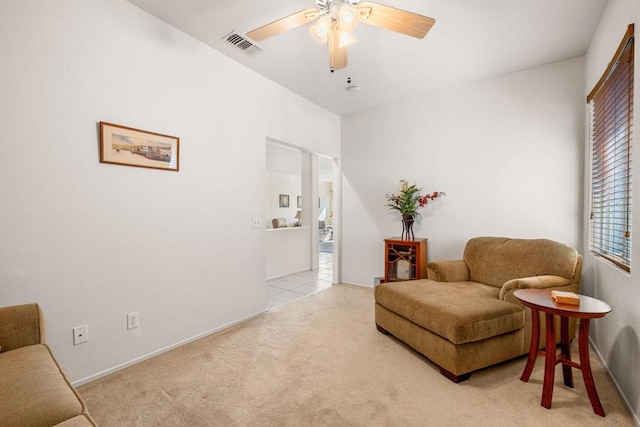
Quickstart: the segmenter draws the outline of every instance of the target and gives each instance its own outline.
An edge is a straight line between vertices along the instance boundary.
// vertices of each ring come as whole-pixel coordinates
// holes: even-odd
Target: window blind
[[[587,102],[591,104],[591,203],[590,226],[590,248],[593,253],[607,259],[626,271],[630,271],[632,210],[632,166],[631,162],[633,117],[634,26],[631,24],[606,71],[587,98]]]

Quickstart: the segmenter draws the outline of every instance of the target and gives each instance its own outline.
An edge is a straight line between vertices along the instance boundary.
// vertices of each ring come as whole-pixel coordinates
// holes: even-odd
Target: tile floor
[[[333,253],[319,252],[319,268],[314,270],[294,274],[267,281],[267,309],[272,309],[320,291],[329,287],[332,285],[333,269]]]

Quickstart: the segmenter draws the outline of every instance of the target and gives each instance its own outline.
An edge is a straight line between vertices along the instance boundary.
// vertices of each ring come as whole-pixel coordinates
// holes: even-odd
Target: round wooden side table
[[[591,297],[580,295],[580,305],[557,304],[552,298],[550,289],[521,289],[514,292],[514,296],[524,305],[531,309],[532,321],[532,334],[529,355],[524,371],[520,379],[526,383],[529,379],[535,364],[536,359],[539,354],[545,356],[545,367],[541,405],[547,409],[551,408],[556,363],[561,363],[563,368],[564,385],[573,388],[573,377],[571,368],[581,369],[589,399],[595,413],[601,416],[606,416],[598,396],[592,374],[589,357],[589,345],[588,341],[590,320],[603,317],[613,309],[607,303]],[[570,317],[580,319],[579,323],[578,344],[580,364],[572,361],[571,357],[568,321]],[[544,351],[538,351],[538,344],[540,336],[539,312],[545,313],[546,327],[546,342]],[[556,356],[556,332],[554,315],[560,316],[561,325],[561,334],[560,353]]]

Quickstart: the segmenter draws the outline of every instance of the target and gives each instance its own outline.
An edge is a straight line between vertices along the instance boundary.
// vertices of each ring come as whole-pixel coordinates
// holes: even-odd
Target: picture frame
[[[297,196],[297,207],[298,209],[302,208],[302,196]]]
[[[282,208],[288,208],[289,206],[289,195],[281,194],[279,196],[279,207]]]
[[[174,171],[179,171],[179,137],[157,133],[105,122],[100,122],[100,162],[105,163]]]

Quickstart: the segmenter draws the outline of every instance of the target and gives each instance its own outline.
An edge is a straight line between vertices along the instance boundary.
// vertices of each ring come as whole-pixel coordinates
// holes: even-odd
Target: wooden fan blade
[[[332,73],[335,70],[343,68],[347,66],[348,45],[340,47],[340,30],[334,29],[328,33],[328,37],[330,69]]]
[[[360,12],[360,22],[394,31],[417,38],[423,38],[435,23],[435,19],[433,18],[371,2],[362,2],[357,7]]]
[[[320,15],[320,11],[318,9],[311,8],[305,9],[283,18],[253,30],[247,33],[247,36],[253,40],[260,41],[283,32],[299,27],[312,21]]]

